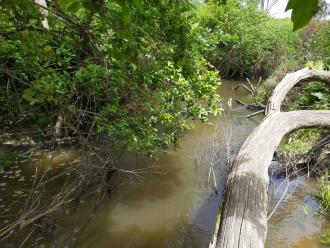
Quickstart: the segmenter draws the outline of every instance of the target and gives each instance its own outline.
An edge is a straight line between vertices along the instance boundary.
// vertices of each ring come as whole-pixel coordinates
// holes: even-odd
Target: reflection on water
[[[156,160],[150,164],[146,161],[126,158],[123,164],[132,168],[151,167],[151,172],[147,173],[141,178],[127,174],[121,174],[116,180],[120,186],[113,192],[111,199],[106,201],[87,227],[79,236],[76,247],[166,247],[207,247],[212,234],[228,168],[219,165],[215,169],[218,185],[218,195],[213,191],[211,182],[207,183],[209,168],[206,160],[196,166],[196,156],[201,156],[201,151],[208,151],[214,139],[215,125],[209,126],[197,123],[195,128],[183,137],[180,143],[180,148],[176,151],[158,155]],[[237,143],[241,143],[256,125],[256,123],[243,118],[234,118],[230,124],[234,134],[232,143],[236,145],[233,149],[237,149]],[[221,92],[226,103],[228,96],[241,98],[244,92],[240,91],[235,92],[231,89],[238,84],[231,82],[223,84]],[[246,111],[242,107],[234,105],[235,111],[233,115],[245,115]],[[216,152],[224,153],[224,145],[221,150]],[[218,133],[220,140],[223,133]]]
[[[239,105],[233,104],[232,111],[213,121],[214,125],[204,125],[196,122],[196,128],[188,132],[180,142],[180,147],[175,151],[171,151],[166,154],[159,154],[152,160],[127,153],[123,158],[120,165],[123,169],[146,169],[140,176],[120,172],[115,179],[115,188],[109,197],[105,198],[101,207],[94,214],[93,209],[96,200],[94,192],[86,192],[83,198],[72,203],[70,208],[58,213],[52,221],[57,225],[54,232],[34,233],[23,247],[75,247],[79,248],[100,247],[128,247],[132,248],[167,247],[207,247],[212,235],[216,217],[223,191],[227,173],[226,163],[227,149],[232,153],[236,153],[242,143],[249,134],[258,124],[260,116],[253,120],[239,117],[249,113]],[[267,248],[304,248],[323,247],[320,243],[322,231],[330,228],[329,218],[315,214],[319,206],[311,194],[317,188],[315,180],[298,177],[288,182],[275,176],[271,176],[270,199],[269,212],[270,214],[284,193],[288,194],[268,221]],[[66,167],[81,163],[79,151],[71,148],[60,148],[54,152],[44,151],[36,151],[32,155],[22,151],[1,149],[0,154],[0,227],[6,226],[22,207],[22,199],[27,197],[28,190],[33,182],[35,169],[42,171],[50,169],[64,171]],[[222,84],[221,93],[225,103],[229,97],[245,100],[245,91],[232,91],[239,82],[232,82]],[[0,242],[0,247],[19,247],[24,237],[14,235],[11,239]],[[213,187],[212,176],[209,181],[209,164],[216,160],[215,173],[217,184],[217,192]],[[53,187],[61,187],[61,181],[57,181]],[[231,135],[231,144],[227,144],[226,139]]]
[[[242,107],[233,103],[232,111],[214,121],[214,124],[229,124],[225,127],[217,130],[215,138],[216,125],[204,125],[196,122],[196,127],[185,135],[180,142],[180,147],[175,151],[171,151],[165,154],[158,154],[155,159],[151,160],[127,154],[122,160],[120,165],[123,169],[146,168],[145,172],[139,176],[120,172],[116,177],[115,182],[116,187],[109,197],[105,198],[102,205],[96,213],[92,213],[92,207],[95,200],[93,195],[78,202],[77,207],[68,213],[61,213],[56,220],[58,227],[54,233],[50,234],[34,235],[26,245],[32,247],[110,247],[145,247],[207,247],[212,235],[218,209],[226,178],[227,170],[225,166],[226,152],[225,139],[228,135],[227,130],[231,130],[231,143],[227,147],[234,154],[245,139],[258,123],[260,119],[252,120],[240,117],[250,113]],[[75,152],[68,149],[66,154],[58,154],[50,160],[43,158],[43,162],[39,159],[19,163],[19,166],[31,171],[31,163],[34,167],[57,162],[57,168],[75,161]],[[229,97],[245,100],[246,94],[242,88],[236,91],[232,89],[240,83],[231,81],[223,83],[220,92],[225,103]],[[214,168],[218,191],[214,191],[212,179],[208,180],[209,176],[209,163],[213,153],[217,155],[218,160]],[[14,239],[5,242],[4,247],[17,247],[18,242]],[[196,163],[196,157],[202,158]],[[16,182],[10,184],[16,187]],[[0,178],[1,183],[4,178]]]
[[[315,179],[303,177],[298,177],[289,181],[280,178],[272,177],[272,183],[271,191],[272,195],[269,209],[272,211],[285,192],[286,195],[283,200],[269,220],[268,225],[268,233],[266,243],[266,248],[285,248],[289,247],[296,248],[314,248],[327,247],[320,244],[322,231],[330,227],[329,217],[317,214],[317,210],[319,209],[319,205],[315,198],[311,194],[318,189],[318,185],[319,185]]]

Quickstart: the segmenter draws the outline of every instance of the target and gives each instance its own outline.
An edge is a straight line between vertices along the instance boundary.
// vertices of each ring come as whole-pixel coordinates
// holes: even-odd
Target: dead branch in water
[[[217,194],[218,186],[216,179],[215,168],[218,167],[224,167],[226,171],[228,171],[232,160],[232,138],[231,119],[231,115],[230,111],[224,113],[215,121],[215,128],[214,133],[206,137],[203,135],[196,146],[195,153],[195,158],[196,168],[199,166],[205,166],[205,164],[209,165],[209,169],[207,182],[213,181],[214,190]],[[231,99],[229,99],[227,103],[227,108],[231,109]],[[224,106],[218,106],[224,109]]]
[[[244,102],[240,100],[234,99],[235,102],[243,106],[248,109],[265,109],[265,105],[261,104],[256,102],[257,103],[249,104]]]
[[[256,86],[253,85],[249,79],[250,78],[246,78],[247,84],[243,83],[240,84],[234,88],[235,91],[239,89],[241,87],[242,87],[248,92],[249,92],[250,95],[255,98],[258,94],[258,90],[261,84],[262,80],[262,78],[260,77]]]
[[[274,152],[276,148],[285,134],[291,131],[301,127],[330,126],[330,111],[295,111],[284,113],[275,113],[266,118],[255,131],[251,134],[242,147],[234,162],[228,179],[225,198],[224,199],[220,231],[218,235],[217,247],[263,247],[267,231],[267,215],[268,195],[267,191],[268,185],[268,166],[272,160]]]
[[[287,74],[275,89],[269,109],[267,118],[253,131],[243,145],[234,161],[228,178],[226,190],[221,211],[221,221],[219,231],[216,236],[218,238],[210,244],[210,247],[228,248],[235,247],[264,247],[264,243],[266,239],[267,229],[268,183],[269,185],[268,171],[268,167],[272,160],[274,152],[284,135],[296,129],[304,127],[330,127],[330,110],[316,111],[310,110],[306,111],[280,112],[280,107],[283,100],[288,91],[296,84],[302,80],[317,79],[330,83],[330,72],[311,70],[307,68],[290,74]]]
[[[264,112],[264,110],[261,110],[257,111],[253,113],[246,116],[246,118],[250,118],[260,114],[263,114]]]
[[[234,101],[248,109],[258,109],[263,110],[267,107],[263,104],[262,104],[257,100],[258,90],[262,81],[260,77],[259,80],[256,86],[253,85],[249,79],[250,78],[246,78],[247,84],[242,83],[234,88],[235,91],[241,87],[242,87],[249,92],[249,93],[252,97],[254,101],[254,103],[253,104],[249,104],[245,103],[242,101],[238,100],[234,100]],[[250,115],[245,116],[248,118],[249,118],[262,113],[264,111],[258,111]]]

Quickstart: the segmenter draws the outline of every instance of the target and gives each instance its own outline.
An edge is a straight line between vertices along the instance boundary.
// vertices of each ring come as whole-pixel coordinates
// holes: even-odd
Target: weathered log
[[[268,113],[271,113],[270,114],[274,112],[280,111],[282,103],[285,97],[290,90],[297,84],[304,81],[307,82],[307,81],[316,80],[324,82],[328,84],[330,83],[330,72],[328,71],[323,71],[306,68],[300,70],[293,73],[287,74],[277,86],[274,91],[272,96],[271,101],[268,107]]]
[[[317,71],[306,68],[291,74],[286,75],[276,88],[273,95],[268,115],[263,121],[250,135],[243,145],[238,154],[233,162],[227,183],[224,199],[222,203],[221,217],[219,230],[215,235],[210,247],[226,248],[239,247],[246,248],[244,247],[262,248],[266,239],[267,230],[268,183],[269,185],[268,168],[271,162],[275,151],[284,135],[296,129],[306,127],[330,127],[330,110],[304,110],[289,112],[280,112],[281,104],[285,96],[293,86],[302,81],[316,79],[321,81],[330,82],[330,72]]]
[[[48,13],[46,0],[35,0],[35,3],[38,5],[42,6],[44,8],[40,8],[40,11],[43,16],[44,16],[44,20],[42,20],[42,25],[45,29],[49,30],[49,26],[47,16],[48,18]]]
[[[312,111],[298,111],[282,113],[278,112],[267,117],[254,131],[245,142],[233,163],[231,171],[228,179],[221,217],[220,231],[218,234],[216,247],[264,247],[264,242],[266,238],[267,228],[268,182],[268,167],[272,160],[273,155],[283,136],[288,133],[296,129],[303,127],[330,127],[330,111]]]
[[[264,110],[260,110],[258,111],[257,111],[246,116],[246,118],[250,118],[260,114],[263,114],[264,112]]]
[[[251,89],[253,97],[254,96],[258,95],[257,94],[257,93],[256,89],[250,81],[249,78],[246,78],[247,81],[250,89]]]

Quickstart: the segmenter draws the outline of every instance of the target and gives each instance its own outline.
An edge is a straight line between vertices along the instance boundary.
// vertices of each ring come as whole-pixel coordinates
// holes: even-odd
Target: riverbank
[[[249,97],[244,89],[233,90],[242,82],[224,81],[220,91],[225,109],[223,116],[213,121],[214,127],[196,123],[196,128],[189,131],[182,140],[178,149],[167,154],[159,154],[152,160],[131,154],[123,157],[120,169],[144,169],[145,173],[139,176],[131,174],[119,173],[116,177],[114,183],[115,187],[111,194],[105,196],[99,209],[95,213],[94,209],[97,199],[97,189],[86,189],[84,193],[66,208],[54,216],[46,219],[42,225],[47,228],[35,229],[26,242],[24,247],[32,247],[45,245],[53,247],[62,247],[66,244],[70,247],[88,247],[92,245],[105,246],[156,247],[207,247],[213,233],[214,224],[224,188],[228,171],[228,154],[235,154],[251,131],[258,125],[262,117],[247,118],[243,117],[255,110],[246,110],[245,107],[229,99],[237,99],[248,102]],[[81,164],[81,157],[73,150],[67,147],[52,154],[54,159],[49,159],[49,154],[45,153],[31,157],[27,154],[19,160],[11,162],[17,167],[8,167],[3,172],[6,177],[0,179],[2,183],[7,183],[2,189],[3,195],[1,203],[4,210],[10,208],[10,202],[15,191],[29,188],[28,184],[16,184],[16,180],[24,179],[28,182],[33,182],[34,168],[39,167],[53,165],[53,169],[61,171],[68,167]],[[285,212],[285,203],[290,204],[290,196],[296,192],[294,185],[304,185],[300,178],[295,178],[290,183],[290,193],[286,197],[282,208],[282,204],[270,220],[270,230],[267,237],[267,246],[272,247],[280,238],[284,248],[293,244],[288,237],[293,233],[281,228],[281,233],[275,228],[278,223],[272,222],[272,218],[281,219]],[[286,186],[284,177],[271,177],[272,181],[277,192],[272,198],[270,209],[279,198]],[[1,242],[2,247],[17,247],[29,234],[31,230],[19,234]],[[308,219],[312,229],[315,220],[312,214],[317,205],[314,199]],[[296,236],[295,240],[304,244],[307,233]],[[284,222],[295,225],[296,221],[295,217],[289,216]],[[212,163],[216,180],[216,189],[210,169]],[[1,219],[1,226],[6,225],[8,219],[4,215]],[[314,232],[317,242],[322,232]],[[53,186],[57,188],[62,181],[57,181]],[[300,212],[301,204],[297,199],[297,207]],[[24,194],[18,194],[20,199],[24,201]],[[231,110],[226,105],[232,101]],[[282,237],[283,233],[287,232],[288,236]],[[287,225],[288,230],[294,227]],[[11,156],[16,158],[19,154]]]
[[[101,206],[95,213],[93,210],[97,197],[96,189],[86,189],[84,195],[74,201],[73,206],[67,207],[53,218],[48,218],[49,222],[54,225],[55,229],[48,233],[39,229],[34,231],[26,242],[26,247],[33,247],[45,244],[56,247],[60,247],[65,244],[76,247],[87,247],[92,244],[102,246],[114,246],[153,247],[157,243],[159,248],[174,244],[182,248],[195,242],[198,247],[206,247],[213,233],[214,223],[225,183],[228,170],[227,151],[231,154],[235,153],[248,135],[258,123],[259,117],[255,120],[243,117],[252,112],[233,102],[231,110],[227,110],[223,116],[213,121],[213,126],[196,122],[196,127],[190,131],[183,137],[177,150],[164,154],[159,154],[152,160],[131,154],[124,156],[120,164],[120,169],[129,170],[144,169],[144,173],[137,175],[130,173],[118,173],[114,183],[115,187],[109,196],[105,195]],[[70,147],[53,153],[54,160],[50,160],[46,153],[16,162],[18,167],[5,170],[6,175],[16,174],[15,169],[30,168],[28,175],[24,175],[27,181],[33,182],[34,168],[42,164],[47,168],[52,165],[54,170],[62,171],[67,167],[82,164],[76,154],[72,152]],[[235,92],[234,88],[241,82],[229,81],[224,81],[219,92],[222,96],[224,107],[230,98],[246,101],[248,96],[244,90],[240,89]],[[15,188],[15,178],[8,179],[0,178],[1,182],[7,184],[3,191],[3,205],[8,208],[12,193],[8,188]],[[30,232],[26,232],[1,242],[2,247],[17,247]],[[212,159],[217,184],[215,189],[213,176],[209,177],[210,163]],[[6,225],[6,218],[1,218],[1,227]],[[30,188],[25,185],[18,184],[19,189]],[[53,187],[59,187],[62,181],[57,181]]]

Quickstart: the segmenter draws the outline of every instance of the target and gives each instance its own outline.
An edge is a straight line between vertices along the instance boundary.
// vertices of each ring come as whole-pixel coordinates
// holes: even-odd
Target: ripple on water
[[[323,228],[329,225],[329,219],[324,216],[316,214],[319,208],[319,204],[312,195],[318,187],[314,179],[306,179],[299,177],[290,181],[291,185],[295,185],[298,187],[292,187],[287,193],[287,197],[283,200],[269,220],[268,223],[268,230],[266,244],[266,248],[285,248],[289,247],[300,248],[316,248],[323,247],[320,242]],[[271,198],[271,205],[270,209],[272,209],[282,195],[281,194]],[[285,188],[286,188],[286,185],[281,185]],[[279,180],[276,184],[280,184]]]

